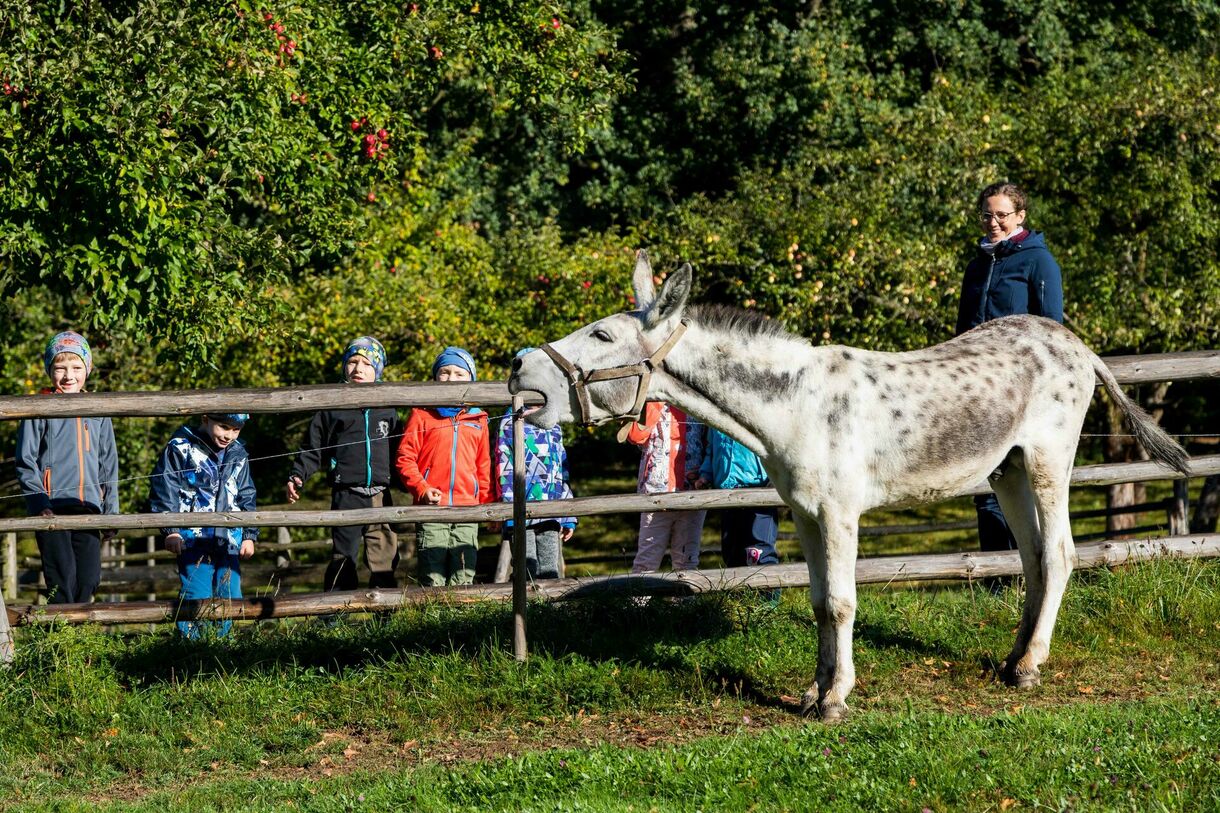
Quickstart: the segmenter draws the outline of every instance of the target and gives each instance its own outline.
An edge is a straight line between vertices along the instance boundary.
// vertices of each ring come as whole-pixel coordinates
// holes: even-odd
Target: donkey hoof
[[[832,724],[841,722],[847,717],[849,710],[845,703],[824,703],[821,704],[819,709],[821,722],[828,724]]]
[[[800,712],[803,717],[810,717],[818,711],[818,695],[816,687],[808,689],[802,696]]]
[[[1013,680],[1013,684],[1017,689],[1021,690],[1033,688],[1041,685],[1040,675],[1037,671],[1025,673],[1014,673]]]

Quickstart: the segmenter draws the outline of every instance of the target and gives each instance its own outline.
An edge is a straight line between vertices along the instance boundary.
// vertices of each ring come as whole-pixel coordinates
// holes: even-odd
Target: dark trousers
[[[336,526],[331,529],[333,546],[332,559],[324,576],[324,590],[355,590],[358,586],[357,566],[362,544],[365,550],[365,559],[370,571],[369,588],[394,588],[398,586],[394,571],[399,563],[396,535],[387,523],[364,526]],[[332,510],[349,510],[388,506],[392,505],[388,490],[369,497],[343,488],[332,492]]]
[[[993,492],[982,495],[977,495],[973,498],[977,513],[980,550],[984,552],[1012,550],[1017,549],[1016,541],[1001,510],[998,500]]]
[[[36,538],[42,561],[42,566],[47,588],[48,604],[87,603],[91,600],[100,580],[100,533],[81,530],[69,531],[36,531]]]
[[[779,562],[775,546],[778,533],[778,508],[749,508],[727,509],[720,512],[722,554],[726,567],[733,567],[775,564]]]

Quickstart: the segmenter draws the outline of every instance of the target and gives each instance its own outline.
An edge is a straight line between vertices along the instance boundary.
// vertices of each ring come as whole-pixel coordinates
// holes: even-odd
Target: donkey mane
[[[801,339],[783,326],[780,322],[760,313],[726,305],[701,303],[689,306],[686,311],[693,321],[709,329],[753,337]]]

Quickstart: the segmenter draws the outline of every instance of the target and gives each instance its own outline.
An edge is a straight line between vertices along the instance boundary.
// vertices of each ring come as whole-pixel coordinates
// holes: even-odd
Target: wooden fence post
[[[1169,501],[1168,516],[1169,534],[1175,536],[1189,534],[1189,522],[1188,501],[1189,479],[1175,479],[1173,483],[1173,498]]]
[[[497,563],[493,579],[494,584],[504,583],[508,581],[509,572],[512,560],[512,548],[509,536],[502,536],[497,559]]]
[[[512,539],[513,555],[513,609],[514,613],[513,642],[514,657],[519,662],[524,662],[528,657],[526,633],[526,569],[525,565],[526,499],[526,480],[523,425],[524,403],[522,396],[514,395],[512,404],[513,454],[513,535]]]
[[[156,535],[149,535],[145,537],[145,547],[146,551],[150,556],[145,563],[147,567],[151,568],[156,565],[156,561],[152,556],[156,549]],[[145,595],[147,600],[152,601],[156,601],[156,590]]]
[[[286,546],[291,544],[291,534],[288,528],[281,526],[276,529],[276,534],[277,544],[281,546]],[[277,570],[285,568],[291,563],[292,553],[290,548],[286,548],[282,553],[277,552],[276,561]]]
[[[14,658],[15,652],[14,637],[9,623],[7,610],[3,596],[0,594],[0,667],[7,668]]]
[[[4,553],[3,596],[11,600],[17,600],[18,571],[17,552],[17,535],[14,531],[4,535]]]

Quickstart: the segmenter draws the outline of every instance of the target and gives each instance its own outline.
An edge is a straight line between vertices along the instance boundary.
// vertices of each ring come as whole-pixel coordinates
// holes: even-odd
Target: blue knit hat
[[[435,379],[438,371],[441,367],[448,365],[455,365],[465,368],[470,374],[472,382],[477,379],[475,362],[471,354],[463,348],[452,346],[448,346],[437,357],[432,367],[432,378]]]
[[[524,356],[529,353],[535,351],[537,348],[530,346],[526,346],[521,349],[515,354],[515,358],[519,358]]]
[[[376,380],[381,380],[387,357],[383,346],[376,338],[369,336],[362,336],[349,343],[343,355],[343,364],[345,371],[347,362],[352,358],[356,356],[362,357],[374,367]]]
[[[62,353],[71,353],[79,356],[86,367],[87,375],[92,369],[92,356],[90,347],[86,339],[81,335],[72,331],[65,331],[55,335],[47,344],[44,354],[44,368],[49,377],[54,359]]]
[[[250,415],[246,413],[238,413],[216,414],[209,413],[205,416],[214,421],[231,425],[241,429],[249,419]]]

